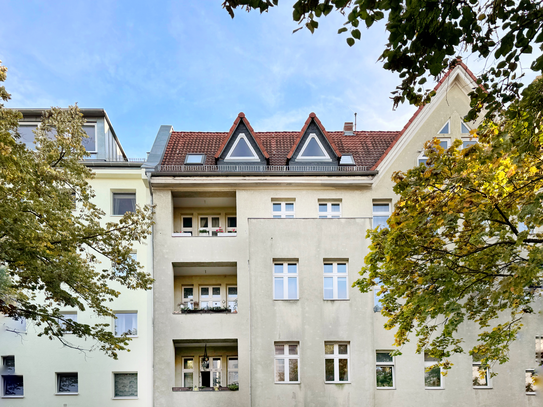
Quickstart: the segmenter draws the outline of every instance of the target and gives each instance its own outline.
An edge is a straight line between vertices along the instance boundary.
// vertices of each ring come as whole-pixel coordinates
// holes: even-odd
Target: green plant
[[[232,383],[228,385],[229,390],[234,391],[238,391],[239,389],[239,384],[236,382]]]

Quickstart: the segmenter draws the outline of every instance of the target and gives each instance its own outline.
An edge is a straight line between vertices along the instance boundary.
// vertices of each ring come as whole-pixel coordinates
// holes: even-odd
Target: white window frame
[[[194,286],[186,285],[182,285],[181,292],[181,303],[185,306],[186,306],[191,309],[194,309],[195,295],[195,288]],[[185,299],[184,293],[186,288],[191,288],[193,291],[192,298],[189,298]]]
[[[222,287],[219,283],[214,285],[204,285],[198,286],[199,304],[200,309],[206,309],[214,307],[222,307],[222,291],[223,293]],[[209,292],[208,298],[203,298],[202,291],[203,288],[208,288]],[[213,293],[213,288],[219,288],[220,294],[215,296]],[[204,307],[204,303],[208,304]]]
[[[536,395],[537,387],[537,385],[533,382],[533,378],[536,376],[536,372],[535,369],[526,369],[525,372],[525,387],[527,384],[528,374],[530,374],[530,376],[529,376],[532,381],[532,386],[534,390],[533,392],[526,391],[526,395]]]
[[[319,201],[318,204],[318,217],[321,218],[341,218],[341,208],[342,202],[340,201]],[[332,211],[332,205],[339,205],[339,212]],[[325,205],[327,206],[327,210],[326,212],[322,212],[320,211],[321,205]]]
[[[221,216],[217,214],[213,214],[215,215],[202,215],[198,217],[198,232],[199,236],[201,230],[206,230],[209,236],[216,236],[219,232],[213,229],[222,229],[221,224]],[[208,222],[208,226],[206,227],[202,227],[201,224],[201,219],[203,219],[206,218]],[[218,227],[214,226],[212,226],[213,222],[213,218],[218,218],[219,222],[219,226]],[[193,227],[194,229],[194,224]]]
[[[227,285],[226,290],[227,305],[231,310],[233,313],[238,311],[238,297],[237,290],[238,286],[236,285]],[[236,295],[234,296],[230,296],[229,292],[229,288],[233,288],[235,287],[236,289]],[[233,304],[232,308],[230,308],[231,303]]]
[[[535,338],[535,354],[536,366],[543,366],[543,335],[536,335]]]
[[[204,164],[206,159],[206,155],[202,153],[187,153],[185,157],[184,164],[185,165],[202,165]],[[193,163],[189,163],[188,160],[190,156],[200,156],[200,162]]]
[[[227,214],[226,216],[226,220],[225,231],[228,232],[236,232],[237,228],[237,215]],[[235,218],[236,220],[236,226],[232,227],[229,227],[228,222],[230,218]]]
[[[396,388],[395,367],[395,358],[396,357],[392,356],[392,361],[390,362],[378,362],[377,359],[377,354],[380,353],[386,353],[390,354],[391,350],[377,350],[375,351],[376,359],[376,373],[378,367],[391,367],[392,369],[392,384],[394,384],[390,387],[378,387],[377,384],[377,376],[376,379],[376,389],[381,390],[395,390]]]
[[[323,266],[323,299],[326,301],[349,300],[349,292],[348,265],[348,261],[324,261]],[[325,291],[324,280],[327,278],[332,278],[333,282],[333,294],[332,298],[326,298],[324,289]],[[338,278],[346,278],[346,298],[339,298],[338,294],[339,288]],[[331,264],[333,269],[332,273],[326,273],[324,270],[324,266],[329,265]],[[345,273],[338,272],[338,265],[345,265]]]
[[[139,397],[139,376],[137,371],[116,371],[112,372],[112,392],[113,390],[112,398],[115,399],[138,399]],[[135,374],[136,376],[137,387],[136,391],[137,395],[135,396],[115,396],[115,379],[116,375],[123,375],[126,374]]]
[[[195,380],[194,370],[195,366],[195,358],[193,357],[183,357],[182,360],[182,364],[181,368],[182,372],[181,371],[182,383],[183,387],[188,387],[185,382],[185,373],[192,373],[192,384],[191,388],[198,385],[198,384]],[[193,361],[193,365],[192,369],[185,369],[185,360],[191,360]]]
[[[474,389],[485,389],[492,388],[492,383],[490,375],[490,369],[487,367],[485,370],[486,383],[488,384],[484,385],[473,385]],[[474,371],[473,368],[477,367],[478,370],[480,370],[481,361],[472,360],[472,384],[473,384],[474,374],[473,375]]]
[[[115,213],[115,195],[133,195],[134,197],[134,210],[136,209],[137,203],[137,195],[136,191],[132,190],[125,191],[119,190],[115,190],[111,191],[111,216],[123,216],[126,212],[121,214]]]
[[[461,138],[462,142],[462,149],[469,148],[471,145],[479,143],[478,142],[478,140],[470,137],[463,137]],[[464,145],[465,142],[472,142],[474,143],[467,146]]]
[[[417,166],[420,165],[422,160],[424,160],[425,162],[429,159],[426,155],[425,157],[425,149],[423,149],[417,159]],[[438,139],[440,143],[444,141],[446,142],[446,149],[450,148],[451,144],[451,138],[449,137],[434,137]]]
[[[300,383],[300,351],[299,342],[274,342],[274,380],[275,384],[295,384]],[[298,372],[298,380],[290,380],[290,360],[296,360],[297,364]],[[281,381],[277,380],[277,364],[279,360],[283,360],[284,372],[284,376],[285,380]],[[290,352],[290,346],[296,346],[296,354],[291,356]],[[283,354],[277,354],[277,347],[283,346]]]
[[[423,375],[424,381],[425,389],[430,390],[441,390],[445,388],[444,385],[444,377],[442,373],[443,372],[442,367],[438,366],[435,368],[439,368],[440,386],[427,386],[426,383],[426,377],[427,369],[428,369],[432,366],[437,365],[440,361],[436,361],[428,360],[432,357],[425,352],[423,355],[424,361],[424,377]]]
[[[210,372],[210,383],[212,388],[214,383],[213,378],[213,373],[219,373],[219,386],[223,387],[222,386],[223,382],[223,376],[222,372],[223,360],[222,356],[209,356],[209,367],[205,369],[202,366],[203,356],[200,357],[199,372],[199,384],[203,383],[202,382],[201,372]],[[221,362],[219,363],[220,367],[218,368],[213,368],[213,360],[217,359]]]
[[[60,389],[60,380],[62,375],[76,375],[77,379],[78,391],[79,389],[79,381],[78,372],[57,372],[56,375],[56,390],[55,394],[58,395],[78,395],[80,391],[74,392],[61,392]]]
[[[272,201],[272,217],[275,218],[295,218],[295,201]],[[293,209],[293,211],[288,211],[286,210],[287,206],[287,204],[292,205]],[[278,211],[274,209],[274,205],[280,205],[280,210]]]
[[[437,134],[440,135],[447,134],[451,134],[451,131],[450,118],[440,129]],[[448,124],[448,132],[444,133],[442,133],[442,131]]]
[[[325,365],[325,375],[324,380],[326,384],[330,383],[343,384],[351,382],[350,361],[350,342],[334,342],[326,341],[325,344],[325,350],[327,345],[334,345],[334,354],[326,354],[326,350],[324,353]],[[339,359],[347,359],[347,371],[348,381],[339,381]],[[326,381],[326,360],[330,360],[330,359],[334,360],[334,381]],[[347,345],[347,354],[339,354],[339,345]]]
[[[243,133],[239,133],[234,143],[230,149],[226,157],[225,156],[225,161],[234,162],[247,162],[250,161],[257,162],[261,161],[246,135]],[[252,158],[246,157],[241,158],[237,157],[233,157],[231,156],[238,144],[241,139],[244,139],[247,144],[252,152],[253,156]]]
[[[288,261],[284,262],[280,261],[274,261],[273,264],[273,299],[279,301],[295,301],[299,299],[298,262],[296,261]],[[296,298],[288,298],[288,278],[296,278]],[[276,293],[275,287],[275,283],[276,279],[283,279],[283,298],[277,298]],[[288,265],[296,265],[296,273],[288,273]],[[276,265],[282,265],[283,273],[277,273],[276,271]]]
[[[388,220],[392,214],[392,203],[390,202],[376,200],[372,202],[372,229],[373,229],[378,226],[376,226],[375,218],[379,217],[383,218],[386,216],[385,224],[386,224],[386,220]],[[382,205],[387,205],[388,207],[388,211],[384,212],[376,211],[376,206],[384,206]]]
[[[128,337],[138,337],[139,333],[139,326],[138,315],[137,311],[116,311],[115,313],[115,317],[119,315],[124,315],[131,314],[129,315],[135,314],[136,316],[136,332],[138,332],[134,335],[125,335]],[[118,318],[113,318],[113,328],[114,336],[116,337],[120,337],[124,334],[117,335],[117,322]]]
[[[339,164],[341,166],[355,166],[356,164],[356,163],[352,154],[342,154]]]
[[[195,235],[194,230],[194,217],[191,215],[182,215],[181,218],[181,232],[184,233],[191,233],[192,237],[193,236]],[[184,219],[191,219],[191,224],[193,225],[189,228],[190,227],[184,227]]]
[[[1,398],[24,398],[25,390],[24,380],[24,376],[22,375],[15,375],[9,374],[11,375],[3,375],[1,376],[2,394]],[[21,378],[23,382],[22,391],[23,394],[19,395],[6,395],[6,382],[5,382],[7,378],[16,378],[14,377],[19,377]]]
[[[332,161],[332,160],[320,140],[315,133],[310,133],[306,140],[297,157],[295,161]],[[324,157],[316,156],[304,156],[304,152],[312,139],[315,139],[319,146],[321,150],[325,155]]]
[[[227,366],[226,364],[227,370],[227,383],[228,385],[236,383],[239,384],[239,360],[238,356],[228,356],[227,359]],[[233,374],[233,372],[238,373],[238,380],[236,381],[230,381],[230,375],[231,371]],[[230,360],[234,360],[233,359],[237,360],[238,364],[238,368],[231,368],[230,365]]]
[[[460,122],[460,133],[463,134],[470,134],[471,129],[472,130],[465,122],[461,121]],[[463,127],[464,125],[468,132],[463,132]]]
[[[98,142],[97,127],[97,123],[90,122],[86,121],[82,126],[82,129],[84,132],[83,127],[94,127],[94,150],[90,151],[91,150],[85,150],[89,153],[93,154],[97,154],[98,152],[98,148],[97,146]]]

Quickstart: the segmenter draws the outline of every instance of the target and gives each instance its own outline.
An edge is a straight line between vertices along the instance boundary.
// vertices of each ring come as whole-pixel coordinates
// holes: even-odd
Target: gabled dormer
[[[249,122],[245,117],[244,112],[239,114],[228,134],[215,155],[215,159],[218,165],[260,165],[264,166],[268,164],[269,157],[261,141],[255,133]]]
[[[305,123],[301,131],[287,157],[288,166],[319,166],[334,167],[338,166],[339,161],[341,154],[327,133],[323,125],[317,117],[315,113],[311,113]]]

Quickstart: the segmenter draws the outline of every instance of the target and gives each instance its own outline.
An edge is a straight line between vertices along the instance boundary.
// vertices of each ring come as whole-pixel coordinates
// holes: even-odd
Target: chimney
[[[354,135],[353,126],[353,122],[345,122],[344,127],[344,136],[352,136]]]

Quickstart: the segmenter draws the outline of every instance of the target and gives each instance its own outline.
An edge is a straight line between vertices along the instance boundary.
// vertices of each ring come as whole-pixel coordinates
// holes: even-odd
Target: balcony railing
[[[367,166],[322,166],[316,165],[294,166],[274,166],[252,165],[159,165],[158,172],[167,173],[261,173],[284,174],[307,173],[307,172],[322,173],[334,173],[345,174],[366,172],[370,171]]]

